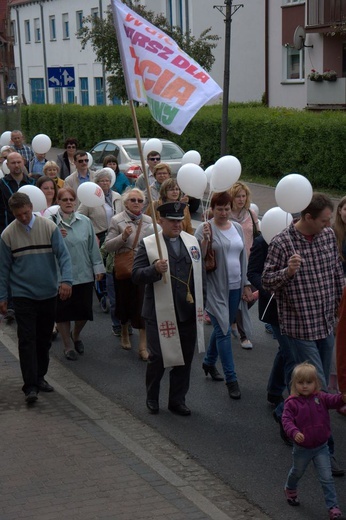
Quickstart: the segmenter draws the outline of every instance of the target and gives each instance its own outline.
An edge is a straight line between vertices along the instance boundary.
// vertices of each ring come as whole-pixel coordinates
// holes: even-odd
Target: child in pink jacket
[[[323,489],[326,506],[329,512],[329,520],[346,520],[338,506],[334,482],[332,475],[329,449],[327,441],[331,434],[330,426],[329,409],[337,409],[342,407],[346,401],[346,394],[330,394],[320,391],[321,387],[315,367],[308,363],[301,363],[295,367],[292,375],[291,394],[285,402],[282,418],[282,424],[287,436],[294,441],[293,456],[293,464],[288,475],[284,491],[288,503],[293,506],[298,506],[297,487],[299,481],[311,461],[313,461],[321,484]]]

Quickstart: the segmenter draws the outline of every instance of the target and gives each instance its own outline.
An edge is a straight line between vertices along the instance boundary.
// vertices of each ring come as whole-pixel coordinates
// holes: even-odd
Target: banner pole
[[[157,223],[156,216],[156,212],[153,203],[149,183],[146,165],[141,142],[139,127],[133,100],[129,100],[130,107],[133,124],[138,148],[140,155],[141,164],[145,182],[149,206],[152,210],[152,218],[154,231],[159,258],[161,260],[163,259],[161,245],[159,240]],[[166,283],[166,278],[164,272],[163,277],[164,282]]]

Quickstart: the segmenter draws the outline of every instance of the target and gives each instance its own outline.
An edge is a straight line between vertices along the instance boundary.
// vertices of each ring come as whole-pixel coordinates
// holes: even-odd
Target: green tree
[[[115,96],[124,101],[128,100],[125,85],[122,65],[115,31],[113,23],[113,15],[109,10],[104,18],[90,16],[83,18],[83,26],[78,34],[81,38],[82,49],[84,49],[89,41],[96,55],[98,61],[103,63],[108,74],[109,92],[109,98],[111,99]],[[130,6],[134,11],[170,36],[179,46],[183,50],[207,71],[210,71],[215,59],[211,51],[216,47],[219,36],[210,34],[211,28],[207,28],[200,34],[199,38],[194,37],[190,31],[183,33],[179,27],[171,26],[166,18],[161,14],[157,14],[152,11],[147,10],[145,6],[141,5],[135,0],[135,2],[124,2]]]

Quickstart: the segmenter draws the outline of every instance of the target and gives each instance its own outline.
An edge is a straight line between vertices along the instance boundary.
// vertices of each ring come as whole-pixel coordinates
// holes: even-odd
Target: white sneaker
[[[244,349],[252,349],[253,347],[252,342],[251,344],[250,340],[247,339],[241,342],[241,347]]]

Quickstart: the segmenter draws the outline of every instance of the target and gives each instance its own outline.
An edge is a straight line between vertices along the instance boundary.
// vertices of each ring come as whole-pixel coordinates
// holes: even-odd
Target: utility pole
[[[212,7],[215,8],[225,17],[225,43],[224,66],[223,96],[222,111],[221,143],[221,156],[227,155],[228,116],[229,95],[230,73],[231,40],[231,27],[232,17],[240,8],[245,6],[242,4],[233,5],[233,0],[225,0],[224,3],[226,8],[224,13],[224,7],[216,5]]]

